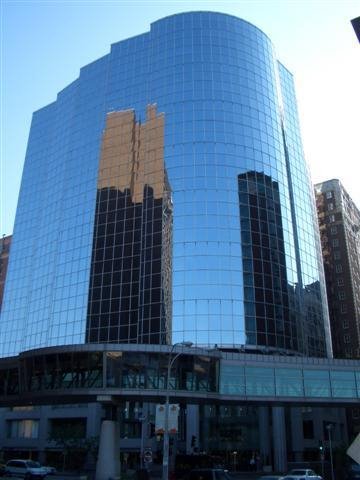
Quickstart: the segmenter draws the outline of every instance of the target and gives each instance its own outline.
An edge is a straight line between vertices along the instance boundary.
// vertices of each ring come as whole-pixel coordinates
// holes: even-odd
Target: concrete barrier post
[[[117,421],[111,420],[103,420],[101,427],[98,458],[96,468],[96,473],[95,480],[108,480],[111,478],[119,478],[120,476],[119,440],[119,425]]]

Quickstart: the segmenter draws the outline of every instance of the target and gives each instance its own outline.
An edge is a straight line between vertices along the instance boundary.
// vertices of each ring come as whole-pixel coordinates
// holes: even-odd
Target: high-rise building
[[[358,40],[360,43],[360,17],[357,17],[353,19],[352,18],[351,22]]]
[[[56,101],[34,113],[17,212],[8,283],[1,322],[0,355],[15,355],[22,351],[40,347],[91,342],[169,343],[188,340],[199,346],[281,350],[303,355],[322,356],[331,355],[327,307],[311,184],[303,156],[292,75],[277,59],[270,39],[255,26],[232,16],[206,12],[173,15],[153,23],[149,32],[112,45],[111,53],[82,68],[80,77],[59,93]]]
[[[333,350],[335,358],[360,358],[360,212],[339,180],[334,179],[315,184],[316,200],[323,255],[333,346]]]
[[[344,411],[326,407],[358,403],[360,396],[359,362],[333,359],[324,276],[313,189],[303,155],[292,74],[277,60],[271,40],[258,28],[233,16],[209,12],[191,12],[168,17],[152,23],[150,31],[112,45],[110,53],[81,69],[79,78],[59,93],[55,102],[34,113],[22,181],[0,327],[0,406],[22,408],[0,414],[0,444],[11,450],[15,443],[22,452],[35,442],[44,458],[52,448],[43,432],[75,417],[83,432],[99,433],[100,419],[107,416],[115,449],[120,436],[124,462],[139,461],[139,449],[147,445],[159,461],[162,446],[142,422],[154,423],[156,404],[168,398],[180,405],[180,429],[176,449],[188,452],[205,451],[244,469],[256,450],[263,463],[285,472],[288,462],[319,457],[319,441],[325,441],[328,421],[332,424],[334,446],[346,440]],[[114,457],[105,462],[106,449],[101,450],[98,463],[104,467],[99,479],[119,476]],[[83,406],[68,409],[63,406],[74,402]],[[62,404],[57,411],[47,405]]]

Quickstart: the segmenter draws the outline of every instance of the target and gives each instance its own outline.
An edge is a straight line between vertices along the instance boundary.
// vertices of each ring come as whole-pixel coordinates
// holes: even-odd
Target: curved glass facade
[[[277,60],[270,39],[255,26],[229,15],[206,12],[176,14],[153,23],[149,32],[112,45],[110,54],[82,68],[78,79],[59,93],[56,102],[34,113],[20,195],[1,322],[0,355],[14,355],[21,351],[44,346],[83,343],[87,341],[148,343],[190,341],[202,346],[269,348],[316,356],[331,355],[328,318],[312,188],[302,151],[292,76]],[[123,118],[127,109],[133,111],[133,126],[119,126],[108,146],[104,144],[111,114]],[[157,115],[161,115],[161,130],[153,128],[149,104],[157,104]]]

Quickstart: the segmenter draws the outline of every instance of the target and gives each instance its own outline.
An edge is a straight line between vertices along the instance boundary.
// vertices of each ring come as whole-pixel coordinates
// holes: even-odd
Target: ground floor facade
[[[354,410],[349,407],[303,406],[279,406],[239,404],[182,404],[180,406],[178,433],[170,438],[170,456],[173,467],[182,468],[187,464],[191,466],[202,465],[209,461],[232,470],[243,471],[253,470],[285,472],[290,466],[308,464],[320,472],[327,467],[330,460],[330,440],[337,469],[345,468],[346,460],[345,451],[353,434],[350,420]],[[103,419],[109,418],[108,406],[96,403],[41,406],[26,405],[0,409],[0,445],[2,459],[21,458],[32,458],[61,469],[95,469],[96,457]],[[122,471],[133,470],[145,465],[144,454],[151,451],[151,458],[148,467],[155,468],[161,465],[163,440],[155,431],[155,403],[128,400],[111,409],[111,414],[119,426],[119,455]],[[329,438],[329,424],[331,429]]]
[[[359,430],[360,380],[360,362],[346,360],[318,359],[260,354],[162,346],[118,345],[81,345],[41,349],[0,361],[0,451],[2,460],[29,457],[62,469],[81,469],[94,470],[100,459],[106,467],[102,477],[108,478],[106,455],[118,460],[122,472],[139,468],[161,469],[164,437],[156,431],[156,407],[170,397],[170,403],[179,405],[178,432],[170,437],[170,466],[177,470],[199,466],[206,462],[238,471],[251,470],[285,472],[291,467],[308,465],[321,474],[326,472],[332,459],[338,473],[337,480],[341,480],[346,464],[346,449]]]

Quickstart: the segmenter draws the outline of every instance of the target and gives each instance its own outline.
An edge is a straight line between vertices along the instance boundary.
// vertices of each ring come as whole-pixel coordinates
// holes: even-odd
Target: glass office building
[[[186,340],[202,346],[281,352],[311,356],[331,356],[331,345],[320,249],[311,182],[303,156],[292,74],[277,60],[271,40],[258,28],[233,16],[209,12],[177,14],[154,22],[147,33],[113,44],[109,54],[82,68],[79,77],[58,94],[56,101],[34,113],[25,162],[0,325],[0,355],[4,357],[35,348],[93,342],[167,344]]]

